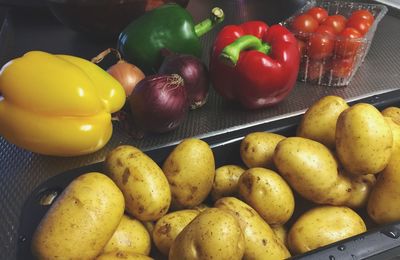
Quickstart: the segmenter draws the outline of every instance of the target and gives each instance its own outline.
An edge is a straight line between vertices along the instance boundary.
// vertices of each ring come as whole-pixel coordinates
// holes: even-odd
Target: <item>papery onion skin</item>
[[[125,91],[127,97],[130,96],[133,90],[140,81],[145,78],[144,74],[138,67],[123,60],[121,60],[115,64],[110,67],[107,71],[107,72],[115,78],[123,87]]]
[[[185,54],[177,54],[166,51],[162,52],[166,56],[159,70],[159,74],[178,74],[184,79],[188,94],[188,98],[191,109],[195,109],[200,107],[204,105],[207,100],[210,82],[209,75],[208,71],[205,65],[201,60],[194,56]]]
[[[187,114],[189,107],[187,96],[187,91],[184,85],[183,78],[176,74],[171,75],[154,75],[145,77],[144,79],[137,84],[129,98],[129,102],[133,118],[135,123],[146,131],[156,133],[162,133],[170,131],[178,127],[185,118]]]

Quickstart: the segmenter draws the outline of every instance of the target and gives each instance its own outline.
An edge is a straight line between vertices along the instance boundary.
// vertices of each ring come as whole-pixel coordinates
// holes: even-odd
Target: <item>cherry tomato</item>
[[[354,59],[352,58],[347,58],[343,59],[339,58],[340,59],[333,59],[330,67],[331,69],[332,76],[338,78],[345,78],[349,77],[352,72],[354,63]]]
[[[320,26],[314,34],[310,36],[308,43],[308,54],[311,59],[319,59],[317,60],[323,59],[329,57],[333,54],[333,52],[335,45],[335,35],[332,31],[332,27]]]
[[[351,27],[355,29],[361,33],[363,35],[365,35],[368,31],[371,25],[371,24],[369,21],[365,20],[355,17],[349,19],[346,25],[347,27]]]
[[[371,12],[368,12],[370,11],[363,9],[365,10],[359,10],[352,12],[352,13],[349,19],[357,19],[364,20],[370,23],[371,25],[374,21],[374,17]]]
[[[359,38],[362,38],[362,34],[355,29],[350,27],[346,27],[339,35],[336,41],[335,52],[338,56],[343,57],[350,57],[355,56],[360,47],[361,47],[362,43],[361,39]]]
[[[292,25],[292,30],[302,38],[307,38],[309,33],[315,32],[317,29],[319,25],[318,21],[310,15],[306,14],[302,14],[294,18]]]
[[[316,19],[319,23],[320,24],[325,21],[328,16],[328,14],[327,10],[321,7],[314,7],[310,9],[309,9],[306,13],[310,15]]]
[[[347,21],[345,17],[341,15],[334,15],[330,16],[321,24],[332,27],[334,30],[335,34],[339,34],[346,26],[346,23]]]
[[[300,55],[300,57],[304,56],[306,53],[306,46],[305,42],[299,39],[297,39],[298,47]]]
[[[316,32],[321,33],[326,33],[330,34],[335,35],[335,31],[334,31],[333,27],[325,25],[320,25],[316,31]]]
[[[326,68],[327,68],[326,64],[320,60],[309,60],[306,73],[308,74],[306,75],[305,76],[307,81],[311,82],[312,81],[316,81],[323,77],[326,72]]]

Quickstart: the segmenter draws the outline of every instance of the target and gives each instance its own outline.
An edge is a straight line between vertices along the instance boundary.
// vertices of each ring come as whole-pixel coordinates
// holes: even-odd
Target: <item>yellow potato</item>
[[[392,132],[390,126],[380,112],[372,105],[364,103],[359,103],[347,109],[341,113],[338,119],[336,131],[336,149],[338,157],[347,172],[353,175],[375,174],[383,170],[388,163],[392,152],[393,141]]]
[[[154,243],[161,253],[168,255],[172,244],[175,239],[184,228],[195,218],[201,213],[197,210],[181,210],[179,211],[172,212],[164,216],[158,220],[154,228],[153,233],[153,239]]]
[[[312,209],[300,216],[290,229],[288,235],[288,243],[290,251],[294,254],[301,254],[320,247],[357,235],[366,231],[366,227],[362,218],[355,212],[348,207],[330,206],[321,206]]]
[[[313,104],[306,112],[303,116],[301,121],[297,130],[297,136],[307,138],[321,143],[333,150],[335,146],[335,135],[337,119],[342,112],[349,107],[345,100],[338,96],[325,96]]]
[[[388,165],[380,174],[377,179],[377,181],[373,188],[368,200],[367,209],[369,215],[376,223],[381,224],[391,223],[396,221],[400,221],[400,149],[396,149],[392,156]]]
[[[138,149],[132,146],[124,145],[116,148],[109,153],[106,158],[105,165],[107,173],[115,182],[124,194],[127,212],[136,218],[142,221],[154,221],[166,214],[169,208],[171,200],[171,191],[166,177],[158,165],[149,157]]]
[[[103,249],[103,254],[116,251],[131,252],[146,255],[150,254],[151,245],[151,241],[150,236],[144,225],[141,222],[126,215],[124,215],[121,220],[121,221],[113,235],[106,245]]]
[[[245,245],[243,234],[239,224],[235,217],[229,213],[219,209],[214,208],[210,208],[201,213],[183,229],[174,241],[171,247],[169,255],[169,260],[188,259],[199,259],[206,260],[210,259],[227,260],[241,260],[243,256]]]
[[[351,184],[349,179],[338,174],[338,165],[336,159],[328,148],[318,142],[308,139],[300,137],[289,137],[279,143],[276,148],[274,155],[274,161],[278,171],[290,185],[294,189],[301,195],[307,199],[320,204],[342,205],[350,198]]]
[[[124,198],[121,192],[111,179],[100,173],[92,172],[80,176],[72,181],[56,200],[40,223],[35,232],[32,241],[32,253],[39,259],[56,259],[60,258],[69,259],[93,259],[98,255],[111,237],[119,224],[124,212]]]
[[[203,204],[200,204],[196,206],[190,208],[190,209],[195,210],[201,212],[205,211],[205,210],[210,208],[207,204],[201,203]]]
[[[390,117],[394,122],[395,123],[400,125],[400,108],[398,107],[389,107],[387,108],[386,108],[381,112],[383,116],[388,117]]]
[[[119,260],[117,259],[126,260],[152,260],[154,259],[148,256],[136,253],[130,252],[119,251],[115,251],[113,252],[105,253],[96,258],[96,260]]]
[[[243,231],[245,242],[245,250],[243,258],[244,260],[253,259],[274,260],[290,258],[290,254],[285,246],[270,227],[253,208],[235,197],[224,197],[215,202],[215,206],[220,209],[226,210],[236,217]]]
[[[256,210],[267,223],[271,225],[280,225],[284,224],[289,220],[293,213],[295,205],[294,197],[291,189],[284,179],[280,175],[273,171],[268,169],[255,167],[257,168],[250,168],[243,173],[239,180],[239,193],[246,203]]]
[[[172,204],[174,208],[180,209],[193,207],[203,202],[208,195],[212,188],[215,172],[215,164],[213,152],[207,143],[201,140],[193,138],[184,140],[176,146],[174,150],[169,155],[165,161],[162,168],[168,179],[171,188],[172,196]]]
[[[351,178],[351,184],[352,186],[350,194],[350,198],[346,201],[345,206],[347,206],[354,209],[363,208],[367,203],[368,199],[373,187],[376,183],[376,179],[375,175],[369,174],[368,175],[364,175],[358,176]]]
[[[235,195],[238,190],[238,181],[241,174],[246,170],[241,167],[236,165],[225,165],[216,169],[215,176],[211,192],[212,200],[216,200],[222,197],[231,196]]]
[[[285,226],[283,225],[271,225],[271,229],[272,229],[276,236],[281,242],[283,244],[287,247],[288,247],[287,242],[287,238],[288,232]]]
[[[386,122],[388,123],[392,131],[393,141],[392,153],[396,153],[398,149],[399,151],[400,149],[400,124],[395,123],[394,119],[393,118],[385,117]]]
[[[248,134],[241,142],[240,147],[240,153],[242,160],[248,168],[256,167],[260,167],[269,168],[273,167],[273,159],[272,159],[275,147],[282,140],[286,138],[281,135],[273,133],[265,132],[256,132]]]

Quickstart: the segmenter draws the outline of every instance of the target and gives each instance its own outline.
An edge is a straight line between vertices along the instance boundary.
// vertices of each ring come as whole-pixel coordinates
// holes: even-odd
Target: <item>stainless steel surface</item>
[[[149,136],[137,141],[125,133],[118,123],[114,123],[114,134],[108,145],[101,150],[91,155],[72,158],[59,158],[34,154],[16,147],[0,137],[0,253],[0,259],[13,259],[15,255],[16,244],[18,240],[17,233],[20,210],[28,194],[38,185],[45,180],[63,171],[103,160],[108,151],[120,144],[132,144],[144,150],[156,148],[168,144],[174,144],[187,137],[196,137],[200,138],[233,131],[255,125],[262,124],[303,113],[305,109],[322,96],[329,95],[339,95],[351,101],[400,88],[400,53],[398,49],[400,42],[399,18],[387,15],[379,25],[370,50],[363,65],[358,71],[350,85],[345,88],[331,88],[298,83],[294,90],[286,100],[275,107],[254,111],[245,111],[234,105],[228,103],[211,91],[207,104],[202,108],[191,112],[183,124],[176,131],[166,134],[154,136]],[[212,1],[200,0],[192,0],[188,7],[197,21],[206,16],[212,6],[217,5],[223,8],[227,15],[224,25],[231,23],[236,23],[255,18],[274,20],[270,17],[265,17],[267,5],[260,5],[260,0],[247,1],[237,0]],[[9,48],[40,48],[40,42],[59,37],[71,37],[61,44],[77,43],[76,34],[63,28],[58,23],[50,26],[48,32],[33,31],[27,35],[36,39],[35,44],[28,41],[16,43]],[[22,22],[13,24],[6,21],[1,33],[1,37],[19,37],[12,31],[13,26],[25,26]],[[208,61],[208,54],[218,29],[203,39],[204,49],[204,61]],[[62,52],[62,47],[55,46],[48,49],[52,51]],[[9,43],[4,38],[0,49]],[[33,21],[29,26],[34,28],[35,24]],[[80,46],[76,46],[75,50],[79,51]],[[55,34],[48,35],[50,31]]]

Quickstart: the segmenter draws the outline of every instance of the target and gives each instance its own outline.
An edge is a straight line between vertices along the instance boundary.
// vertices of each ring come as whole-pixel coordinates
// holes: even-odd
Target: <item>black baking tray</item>
[[[395,259],[395,257],[400,256],[400,221],[392,224],[379,227],[375,227],[368,218],[364,210],[358,213],[365,216],[367,225],[373,226],[367,232],[335,243],[309,252],[305,254],[292,257],[292,259],[327,259],[331,260],[340,259]],[[58,194],[74,179],[78,176],[92,171],[103,172],[103,162],[97,163],[74,169],[61,173],[49,179],[37,187],[28,197],[23,207],[18,232],[17,259],[32,259],[30,248],[32,236],[40,221],[50,207],[49,205],[43,205],[39,202],[43,196],[54,192]],[[267,131],[289,136],[295,135],[296,129],[302,116],[297,116],[285,121],[279,121],[256,128],[248,129],[244,131],[226,134],[223,139],[207,138],[203,139],[211,146],[215,157],[216,167],[228,164],[232,164],[243,165],[240,156],[240,143],[246,134],[256,131]],[[390,106],[400,106],[400,89],[389,94],[385,94],[359,100],[354,102],[350,102],[350,105],[361,102],[373,104],[379,109],[383,109]],[[171,145],[156,149],[145,151],[160,167],[165,159],[175,146]],[[301,214],[301,210],[309,208],[311,204],[302,199],[297,194],[296,205],[301,205],[299,210],[293,215],[292,219]]]

